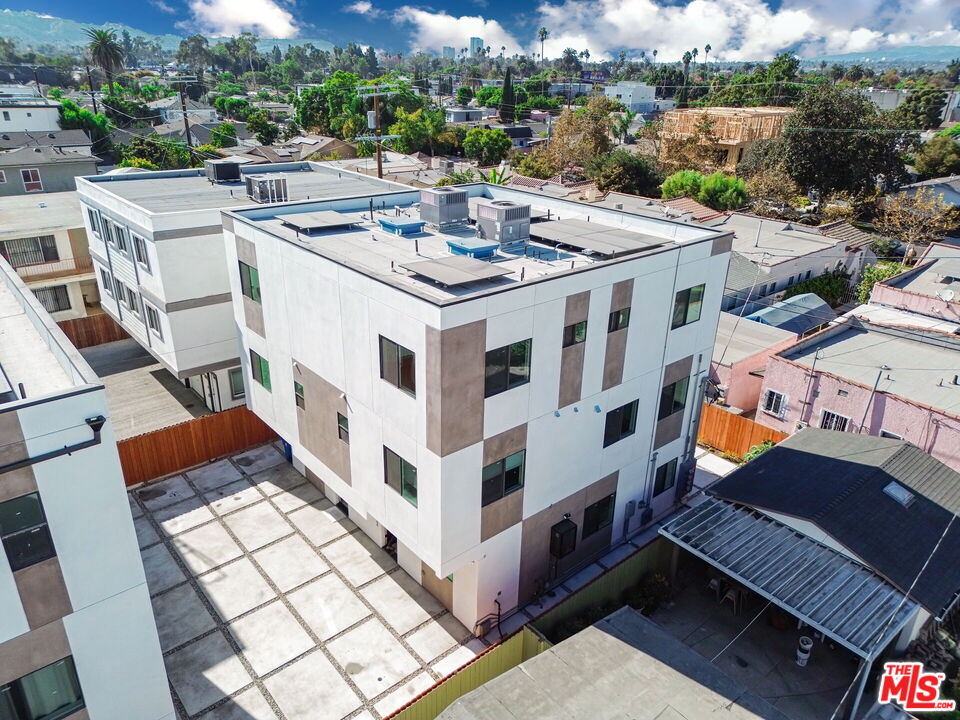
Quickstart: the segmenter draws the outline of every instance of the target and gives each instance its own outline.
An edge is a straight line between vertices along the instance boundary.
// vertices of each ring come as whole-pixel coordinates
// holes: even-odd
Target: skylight
[[[908,507],[914,499],[915,495],[897,482],[892,481],[884,488],[884,492],[904,507]]]

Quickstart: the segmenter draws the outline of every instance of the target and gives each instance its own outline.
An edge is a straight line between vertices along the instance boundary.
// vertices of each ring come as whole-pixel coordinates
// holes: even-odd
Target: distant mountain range
[[[12,39],[19,50],[32,50],[38,52],[70,52],[86,44],[86,28],[113,29],[119,35],[124,29],[133,37],[142,37],[152,42],[158,40],[164,50],[175,52],[184,36],[169,34],[155,35],[118,23],[105,23],[101,25],[88,24],[37,13],[32,11],[14,11],[8,9],[0,11],[0,37]],[[278,45],[282,51],[291,45],[302,45],[310,42],[319,49],[330,50],[334,46],[326,40],[307,38],[283,39],[260,38],[258,50],[267,51]],[[215,42],[215,38],[210,38],[211,42]]]
[[[862,62],[872,63],[879,62],[942,63],[947,63],[956,58],[960,58],[960,46],[951,46],[912,46],[892,47],[876,51],[827,55],[806,59],[807,62],[817,62],[821,61],[842,63],[846,64]]]

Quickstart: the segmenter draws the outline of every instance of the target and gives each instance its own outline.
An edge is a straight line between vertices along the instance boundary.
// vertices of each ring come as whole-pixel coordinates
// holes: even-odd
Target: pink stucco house
[[[914,267],[875,286],[871,295],[871,304],[895,308],[948,322],[960,322],[960,248],[942,243],[931,243]]]

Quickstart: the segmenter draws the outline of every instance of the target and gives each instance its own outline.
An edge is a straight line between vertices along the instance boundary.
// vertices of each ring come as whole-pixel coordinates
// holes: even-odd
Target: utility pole
[[[86,65],[86,70],[88,77],[88,82],[90,86],[90,95],[92,100],[93,106],[93,110],[94,114],[98,114],[97,105],[95,94],[95,89],[93,84],[91,71],[89,65]]]
[[[187,82],[194,82],[197,80],[196,76],[187,76],[177,75],[170,79],[173,82],[177,83],[183,121],[185,138],[188,148],[192,148],[192,143],[189,122],[187,115],[186,98],[184,90]]]
[[[41,84],[39,80],[38,72],[38,66],[34,65],[35,66],[31,66],[37,87],[40,97],[44,97],[42,88]]]
[[[401,91],[396,84],[376,84],[378,85],[361,86],[357,88],[357,95],[361,98],[373,97],[373,107],[372,116],[368,112],[368,128],[374,130],[374,135],[358,137],[357,140],[372,140],[375,144],[377,167],[377,176],[382,179],[383,175],[382,164],[382,140],[400,137],[395,135],[389,136],[382,135],[382,122],[380,108],[380,97],[397,94]]]

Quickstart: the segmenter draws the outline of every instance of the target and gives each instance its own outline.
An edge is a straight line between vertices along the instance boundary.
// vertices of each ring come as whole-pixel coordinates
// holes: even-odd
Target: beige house
[[[14,196],[0,197],[0,255],[12,266],[48,312],[58,321],[73,319],[100,312],[100,295],[98,290],[79,201],[76,191],[43,194],[35,197]]]
[[[719,167],[728,172],[734,171],[745,152],[755,141],[775,138],[782,134],[786,118],[794,112],[793,108],[777,107],[746,107],[742,108],[712,107],[701,108],[676,109],[664,113],[660,149],[661,159],[668,155],[671,143],[694,137],[704,116],[711,122],[710,132],[713,136]]]

